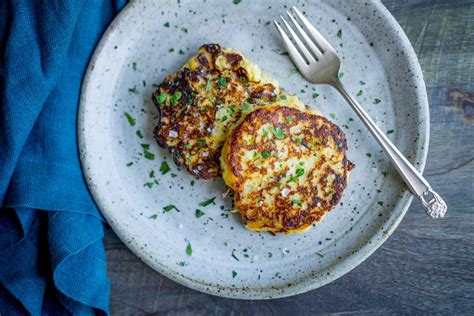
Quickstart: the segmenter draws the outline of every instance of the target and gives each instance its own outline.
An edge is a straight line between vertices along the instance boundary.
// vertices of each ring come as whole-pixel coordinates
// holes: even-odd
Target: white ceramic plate
[[[319,287],[343,275],[359,264],[384,242],[400,222],[412,199],[402,182],[370,135],[338,94],[331,87],[308,84],[294,69],[288,57],[280,54],[284,49],[270,21],[285,12],[287,1],[243,1],[235,5],[233,0],[218,1],[132,1],[112,23],[95,51],[83,84],[78,123],[80,153],[85,176],[95,201],[110,225],[126,245],[146,263],[169,278],[194,289],[221,296],[255,299],[288,296]],[[277,80],[289,92],[296,93],[304,100],[343,128],[348,139],[349,157],[356,165],[341,203],[309,232],[289,236],[252,233],[244,228],[238,215],[229,212],[230,202],[220,197],[224,189],[222,180],[208,181],[196,180],[175,165],[167,152],[159,148],[153,138],[152,131],[157,121],[157,111],[150,100],[154,83],[160,83],[166,74],[174,72],[205,43],[216,43],[239,50]],[[420,68],[410,43],[397,23],[379,1],[295,1],[294,2],[331,42],[342,58],[342,80],[379,125],[418,169],[423,170],[427,152],[429,121],[427,98]],[[148,144],[154,160],[145,159],[141,144]],[[171,170],[162,176],[159,168],[166,161]],[[216,203],[203,207],[198,204],[214,197]],[[197,208],[206,214],[199,218],[194,215]],[[133,127],[125,116],[125,111],[134,119]],[[170,204],[180,210],[163,211]],[[189,244],[193,254],[186,250]]]

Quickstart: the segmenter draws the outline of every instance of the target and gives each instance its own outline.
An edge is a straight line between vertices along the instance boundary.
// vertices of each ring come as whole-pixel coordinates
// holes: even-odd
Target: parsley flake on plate
[[[201,209],[196,209],[195,213],[195,217],[198,218],[202,217],[205,213],[200,210]]]
[[[211,204],[215,204],[215,201],[216,197],[213,197],[211,198],[200,203],[199,202],[199,206],[201,206],[205,207]]]
[[[177,211],[177,212],[181,212],[180,211],[175,205],[171,204],[169,205],[168,205],[164,207],[163,208],[164,212],[169,212],[173,210],[173,209]]]
[[[149,160],[154,160],[155,156],[155,155],[147,150],[144,150],[144,157]]]
[[[128,112],[124,112],[124,114],[128,121],[131,126],[135,126],[136,122],[136,121]]]
[[[160,169],[161,174],[163,175],[170,171],[170,168],[167,162],[165,161],[164,160],[161,164]]]
[[[129,88],[128,90],[129,92],[134,94],[138,94],[139,92],[136,87],[135,85],[133,88]]]
[[[191,245],[188,241],[188,243],[185,250],[187,255],[190,256],[192,255],[193,250]]]

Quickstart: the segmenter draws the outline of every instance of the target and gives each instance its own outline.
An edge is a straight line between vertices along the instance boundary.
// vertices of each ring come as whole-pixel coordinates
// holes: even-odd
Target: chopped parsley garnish
[[[157,219],[157,214],[154,214],[148,217],[149,219],[153,219],[153,220]]]
[[[283,139],[284,138],[284,134],[283,130],[279,127],[276,127],[276,128],[272,126],[271,128],[270,126],[270,130],[275,137],[279,139]]]
[[[183,146],[187,149],[190,149],[192,145],[188,143]]]
[[[338,76],[341,80],[344,76],[344,73],[342,72],[341,71],[338,75]]]
[[[139,93],[135,85],[133,88],[130,88],[127,90],[131,93],[138,94]]]
[[[217,81],[217,85],[220,89],[224,89],[227,88],[227,81],[225,77],[221,76],[220,76]]]
[[[169,28],[170,27],[170,23],[169,22],[165,22],[167,23],[164,23],[164,27],[168,27]]]
[[[363,81],[360,81],[358,82],[362,85],[363,85],[367,84]]]
[[[155,156],[155,155],[147,150],[144,150],[144,157],[149,160],[154,160]]]
[[[315,253],[322,258],[323,256],[324,258],[324,254],[323,254],[319,252]]]
[[[313,93],[312,96],[313,99],[315,99],[320,95],[317,93]]]
[[[182,95],[182,93],[178,91],[174,93],[171,99],[171,104],[174,106],[180,99]]]
[[[295,181],[304,174],[304,169],[296,169],[295,175],[286,181],[286,183],[290,183]]]
[[[342,29],[339,29],[336,35],[338,36],[336,37],[342,38]]]
[[[132,65],[133,70],[136,71],[137,69],[137,63],[135,62],[133,62]]]
[[[223,116],[220,121],[223,122],[224,122],[229,118],[227,116]]]
[[[231,254],[232,258],[233,258],[237,261],[240,261],[238,257],[234,254],[235,249],[231,251],[233,252]]]
[[[136,133],[137,136],[141,139],[144,137],[141,131],[142,130],[137,130]]]
[[[179,176],[177,174],[173,173],[171,173],[171,177],[173,178]]]
[[[200,210],[201,209],[196,209],[195,213],[195,217],[198,218],[202,217],[205,213]]]
[[[190,185],[193,186],[194,186],[195,181],[193,180],[191,180]]]
[[[285,95],[281,95],[280,98],[280,100],[286,100],[287,98],[287,96]]]
[[[265,129],[263,129],[263,137],[266,137],[268,135],[268,131]]]
[[[245,101],[242,106],[242,110],[244,111],[248,111],[252,109],[253,108],[253,104],[249,103]]]
[[[303,89],[300,90],[301,93],[305,93],[306,91]]]
[[[299,201],[295,199],[293,200],[292,201],[293,205],[298,205],[296,206],[302,207],[302,203]]]
[[[388,172],[384,171],[381,172],[384,177],[386,177],[388,174]]]
[[[150,189],[154,186],[154,184],[156,183],[152,182],[148,182],[146,183],[142,186],[147,187]]]
[[[169,205],[168,205],[164,207],[163,208],[164,212],[169,212],[174,209],[175,210],[178,212],[180,212],[180,211],[175,205],[171,204]]]
[[[133,162],[130,162],[125,165],[128,167],[129,167],[133,165]]]
[[[151,178],[154,178],[155,176],[155,171],[153,170],[151,170],[149,174],[150,179]]]
[[[299,72],[299,70],[297,68],[293,68],[291,72],[294,74],[300,73]]]
[[[361,96],[363,93],[362,89],[361,91],[360,89],[356,95],[357,96]]]
[[[181,30],[185,33],[189,32],[188,31],[188,29],[184,27],[182,27]]]
[[[144,150],[148,150],[150,147],[150,145],[148,144],[141,144],[141,145]]]
[[[333,119],[337,118],[336,117],[334,113],[330,113],[329,116]]]
[[[168,50],[169,52],[170,53],[174,52],[174,48],[171,48]]]
[[[366,153],[366,156],[370,158],[372,155],[370,153]]]
[[[161,93],[161,94],[155,97],[157,102],[160,104],[161,104],[167,101],[168,95],[165,93]]]
[[[233,0],[233,3],[236,5],[240,3],[242,1],[240,0]]]
[[[136,122],[134,118],[132,118],[130,114],[128,112],[124,112],[124,114],[128,121],[131,126],[135,126]]]
[[[268,256],[270,259],[273,255],[271,252],[268,252]]]
[[[287,122],[290,122],[294,120],[296,118],[293,116],[289,116],[291,117],[286,118]]]
[[[199,202],[199,206],[201,206],[205,207],[211,204],[214,204],[215,206],[215,201],[216,197],[213,197],[209,199],[200,203]]]
[[[384,202],[382,201],[378,201],[378,204],[381,206],[385,205],[384,204]]]
[[[186,249],[186,251],[185,249],[187,255],[190,256],[192,255],[193,250],[191,244],[188,242]]]
[[[181,267],[187,266],[187,263],[185,261],[181,261],[177,264]]]
[[[232,278],[235,278],[237,276],[237,272],[236,271],[232,271]],[[236,0],[235,0],[234,0],[235,3]],[[237,1],[241,1],[239,0],[237,0]]]
[[[285,51],[284,52],[280,52],[279,55],[285,56],[289,56],[289,53]]]
[[[170,168],[167,162],[165,161],[164,160],[161,164],[160,169],[161,174],[163,175],[170,171]]]
[[[388,134],[394,133],[394,130],[388,130],[387,133]]]
[[[142,80],[143,87],[146,87],[146,81],[144,80]]]
[[[198,141],[198,142],[201,147],[205,147],[206,145],[206,140],[204,138],[200,138]]]
[[[185,55],[185,52],[181,49],[180,48],[178,53],[181,55]]]
[[[382,101],[380,99],[376,98],[375,97],[373,104],[378,104]]]
[[[271,154],[270,151],[265,150],[265,151],[262,152],[262,156],[264,159],[269,158]]]
[[[297,137],[295,139],[296,142],[301,142],[301,138]]]

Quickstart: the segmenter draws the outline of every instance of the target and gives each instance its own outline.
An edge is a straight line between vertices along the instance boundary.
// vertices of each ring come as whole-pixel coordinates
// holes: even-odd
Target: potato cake
[[[349,172],[354,165],[346,158],[347,147],[344,133],[340,128],[315,112],[308,110],[301,110],[277,104],[258,107],[244,117],[229,135],[222,151],[221,162],[224,181],[233,192],[235,209],[239,212],[246,227],[253,231],[282,232],[286,234],[301,232],[323,218],[324,214],[331,210],[340,200],[347,183]]]

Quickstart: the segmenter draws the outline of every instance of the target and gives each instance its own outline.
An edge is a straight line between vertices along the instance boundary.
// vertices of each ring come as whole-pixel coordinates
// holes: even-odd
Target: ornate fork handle
[[[433,218],[443,218],[447,211],[447,206],[443,199],[433,190],[427,181],[400,152],[387,137],[378,127],[364,110],[352,96],[347,91],[337,76],[330,84],[338,90],[367,127],[390,159],[409,188],[412,193],[420,199],[423,208],[428,215]],[[425,200],[429,194],[433,195],[431,199]]]

